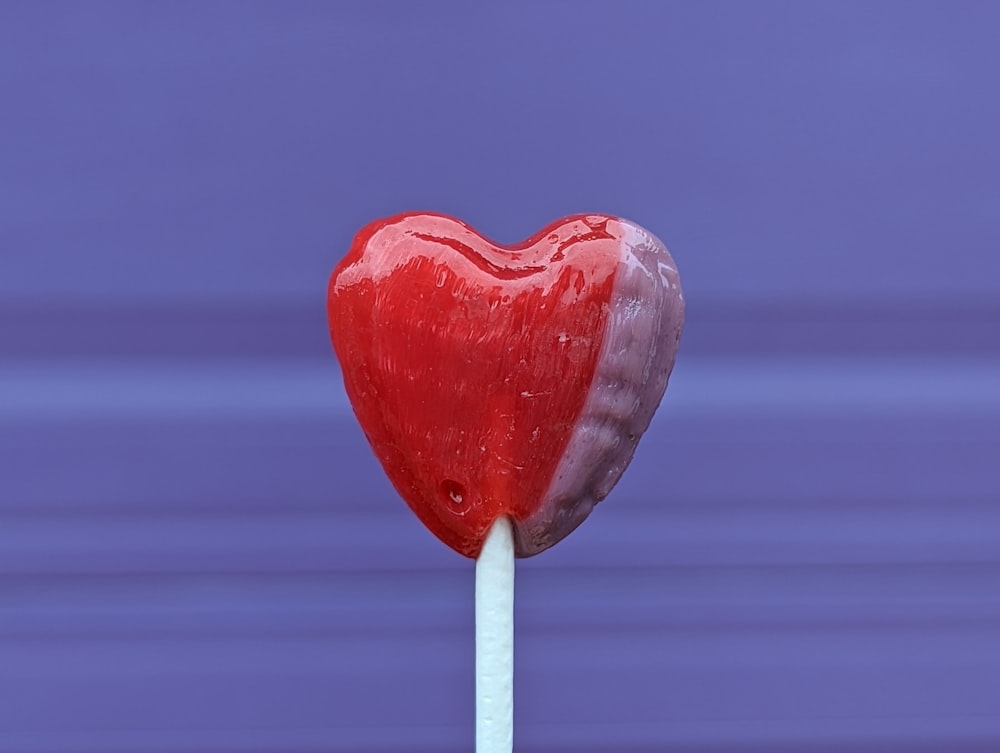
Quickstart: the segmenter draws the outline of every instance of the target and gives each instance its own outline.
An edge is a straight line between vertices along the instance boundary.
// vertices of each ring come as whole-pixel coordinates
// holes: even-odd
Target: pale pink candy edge
[[[570,534],[610,492],[629,463],[664,394],[673,367],[684,318],[684,302],[677,267],[663,243],[642,227],[620,218],[623,229],[620,260],[612,293],[606,328],[593,379],[579,419],[538,510],[528,518],[515,522],[516,555],[525,558],[545,550]]]

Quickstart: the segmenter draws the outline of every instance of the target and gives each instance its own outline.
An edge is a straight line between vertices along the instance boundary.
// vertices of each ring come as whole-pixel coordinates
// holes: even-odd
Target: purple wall
[[[386,483],[347,407],[325,329],[324,284],[357,228],[375,217],[420,207],[457,214],[499,241],[516,241],[561,214],[593,210],[632,217],[665,240],[683,273],[689,322],[669,393],[623,482],[579,531],[550,552],[518,565],[516,741],[524,753],[1000,751],[1000,109],[999,5],[988,2],[733,2],[422,3],[0,3],[0,753],[454,752],[472,749],[472,566],[427,534]]]

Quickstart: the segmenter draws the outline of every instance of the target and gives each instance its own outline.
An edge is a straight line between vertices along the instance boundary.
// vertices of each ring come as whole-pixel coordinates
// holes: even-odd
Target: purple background
[[[7,2],[0,3],[0,751],[6,753],[467,752],[472,742],[472,566],[428,535],[390,489],[346,406],[324,324],[325,280],[360,225],[385,214],[421,207],[456,214],[499,241],[515,242],[562,214],[590,211],[620,213],[650,228],[668,244],[684,275],[689,321],[672,386],[625,479],[582,528],[552,551],[518,566],[516,739],[521,752],[1000,751],[1000,46],[1000,4],[981,2],[104,3]]]

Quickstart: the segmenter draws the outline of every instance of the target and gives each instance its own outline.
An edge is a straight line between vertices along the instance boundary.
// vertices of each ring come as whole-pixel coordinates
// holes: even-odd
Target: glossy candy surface
[[[569,534],[611,490],[629,461],[665,390],[683,323],[683,302],[677,270],[665,247],[649,233],[628,221],[604,215],[582,215],[561,219],[521,244],[505,248],[492,243],[458,220],[437,214],[406,214],[374,222],[361,230],[329,282],[328,309],[331,338],[342,368],[346,391],[362,428],[395,488],[430,530],[459,553],[475,558],[493,521],[502,514],[513,518],[517,556],[537,554]]]

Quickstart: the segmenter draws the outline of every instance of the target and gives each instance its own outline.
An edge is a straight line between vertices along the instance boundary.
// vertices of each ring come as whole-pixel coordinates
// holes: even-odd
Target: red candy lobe
[[[506,248],[493,244],[459,221],[439,215],[411,214],[376,222],[362,230],[331,279],[328,302],[332,340],[343,370],[345,387],[359,421],[394,487],[432,532],[458,552],[475,558],[493,521],[504,513],[519,521],[536,511],[559,463],[588,393],[602,342],[610,295],[619,261],[618,239],[607,230],[610,217],[573,217],[554,224],[520,245]]]

